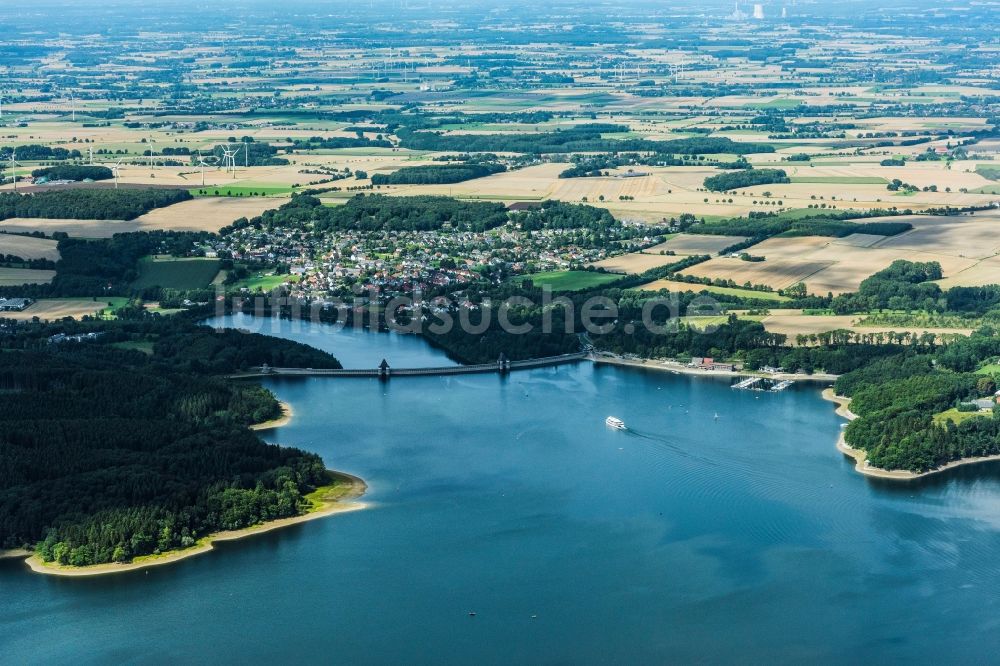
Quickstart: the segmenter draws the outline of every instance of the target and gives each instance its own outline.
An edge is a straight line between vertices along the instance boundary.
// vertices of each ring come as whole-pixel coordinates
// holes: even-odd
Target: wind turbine
[[[227,146],[222,148],[224,155],[224,162],[228,171],[231,170],[235,179],[236,176],[235,156],[239,153],[240,147],[233,150],[231,146],[227,144]]]
[[[119,177],[120,173],[121,165],[125,157],[121,157],[114,166],[111,167],[113,174],[115,182],[115,188],[117,191],[119,184]]]
[[[205,187],[205,166],[217,166],[217,156],[211,155],[206,159],[199,151],[198,156],[198,161],[201,168],[201,186]]]
[[[13,189],[16,193],[17,187],[17,183],[16,166],[24,166],[16,161],[16,149],[12,149],[10,156],[10,168],[12,173]]]

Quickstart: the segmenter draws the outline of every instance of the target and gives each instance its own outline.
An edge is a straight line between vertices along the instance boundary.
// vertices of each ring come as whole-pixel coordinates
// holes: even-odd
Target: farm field
[[[971,216],[906,216],[872,219],[867,221],[905,221],[915,225],[913,230],[894,237],[882,237],[858,234],[840,238],[816,237],[771,238],[748,249],[751,254],[767,258],[762,262],[745,262],[737,259],[717,258],[682,271],[689,275],[733,280],[738,284],[764,284],[780,290],[801,281],[805,283],[809,292],[820,295],[843,293],[856,290],[862,280],[899,259],[914,261],[936,261],[941,264],[945,278],[941,282],[942,286],[969,285],[1000,283],[1000,236],[995,232],[1000,226],[1000,213],[986,212]]]
[[[617,273],[637,274],[642,273],[650,269],[674,263],[679,260],[676,256],[664,255],[647,250],[646,252],[638,252],[612,257],[596,262],[593,266]]]
[[[250,218],[260,215],[263,211],[280,206],[284,201],[276,198],[258,197],[206,197],[178,203],[168,207],[153,210],[135,220],[138,230],[149,230],[158,229],[184,231],[207,231],[214,232],[242,217]]]
[[[142,289],[152,287],[160,287],[172,289],[196,289],[208,286],[219,272],[220,261],[214,259],[194,258],[189,259],[148,257],[141,260],[139,264],[139,275],[132,285],[133,289]]]
[[[800,310],[789,310],[773,309],[770,314],[761,320],[767,331],[787,335],[789,344],[794,344],[797,335],[819,334],[840,329],[847,329],[862,333],[870,333],[909,332],[915,334],[928,332],[943,336],[960,334],[967,335],[972,331],[968,329],[942,328],[905,326],[872,326],[860,325],[859,320],[863,318],[858,315],[806,315]]]
[[[587,271],[551,271],[523,276],[517,280],[531,280],[536,287],[548,286],[554,291],[571,291],[599,286],[620,279],[621,275]]]
[[[52,281],[55,276],[55,270],[43,270],[0,267],[0,286],[19,286],[27,284],[46,284]]]
[[[10,218],[0,221],[0,231],[5,231],[10,234],[40,231],[48,235],[58,232],[66,233],[72,237],[81,238],[108,238],[117,233],[126,233],[138,230],[138,224],[134,221],[94,220],[22,218]]]
[[[689,234],[681,233],[660,244],[646,249],[647,253],[658,253],[662,251],[672,251],[677,255],[701,255],[708,254],[713,255],[726,248],[746,240],[744,236],[717,236]]]
[[[695,293],[706,292],[748,298],[779,302],[784,302],[791,299],[778,293],[745,289],[690,283],[663,279],[654,281],[637,287],[644,291],[658,291],[663,290],[681,293],[690,291]]]
[[[270,291],[286,283],[294,283],[298,281],[295,276],[284,274],[279,275],[269,274],[258,274],[247,278],[240,280],[233,284],[234,288],[241,289],[245,288],[251,291]]]
[[[10,234],[0,234],[0,255],[14,255],[26,259],[46,259],[54,261],[59,260],[58,242],[54,240]]]
[[[22,321],[29,321],[35,317],[45,321],[53,321],[68,317],[78,319],[83,316],[92,315],[107,307],[107,302],[103,300],[99,301],[89,298],[60,298],[56,299],[40,299],[23,311],[17,312],[4,313],[4,317]]]

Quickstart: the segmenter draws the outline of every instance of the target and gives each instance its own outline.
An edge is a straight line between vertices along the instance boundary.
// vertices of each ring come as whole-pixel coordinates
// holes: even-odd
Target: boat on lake
[[[616,417],[612,416],[608,416],[605,422],[607,426],[617,429],[624,430],[626,429],[625,423],[620,419]]]

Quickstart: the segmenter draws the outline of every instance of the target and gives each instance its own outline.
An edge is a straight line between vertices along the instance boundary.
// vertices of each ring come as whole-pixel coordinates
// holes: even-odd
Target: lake
[[[34,575],[17,561],[0,562],[0,654],[4,663],[91,662],[554,663],[651,663],[701,661],[987,661],[996,655],[1000,578],[1000,467],[966,467],[903,486],[864,478],[834,447],[841,421],[813,384],[770,395],[731,390],[726,381],[583,363],[511,374],[378,379],[274,378],[264,384],[295,407],[295,419],[266,438],[320,453],[330,467],[359,475],[370,484],[369,508],[218,546],[216,551],[168,566],[111,577],[68,579]],[[372,367],[385,356],[393,365],[440,365],[448,361],[418,337],[352,331],[281,322],[272,331],[331,350],[349,367]],[[603,425],[607,415],[622,417],[632,430],[616,432]]]

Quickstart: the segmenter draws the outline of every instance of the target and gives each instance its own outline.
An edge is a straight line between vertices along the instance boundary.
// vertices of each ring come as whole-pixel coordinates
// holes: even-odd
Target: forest
[[[0,193],[0,220],[21,217],[26,218],[71,219],[132,220],[156,208],[160,208],[191,199],[192,195],[187,190],[162,188],[138,189],[64,189],[25,194],[10,192]]]
[[[795,218],[783,216],[779,213],[769,212],[752,212],[746,217],[731,218],[707,222],[696,222],[687,228],[692,233],[711,235],[731,235],[746,236],[756,239],[755,243],[775,235],[796,236],[819,236],[842,237],[857,233],[888,236],[897,235],[913,228],[909,222],[862,222],[854,221],[866,217],[856,212],[841,212],[817,210],[814,214]],[[884,215],[885,211],[874,211],[869,216]]]
[[[443,184],[456,183],[483,177],[506,171],[506,166],[498,162],[471,162],[449,163],[403,167],[389,174],[373,174],[370,181],[375,185],[432,184]]]
[[[33,178],[47,178],[51,180],[62,180],[77,181],[90,180],[94,181],[112,179],[114,174],[110,168],[102,166],[64,164],[32,170]]]
[[[150,315],[145,321],[79,322],[28,326],[16,335],[0,338],[0,389],[6,397],[0,417],[0,547],[34,547],[43,560],[79,566],[109,562],[126,562],[138,556],[192,546],[204,535],[298,514],[307,508],[304,495],[328,481],[324,465],[316,455],[264,443],[246,427],[279,414],[276,398],[260,386],[223,380],[207,374],[248,362],[274,357],[272,345],[291,350],[317,367],[340,365],[330,356],[295,343],[233,332],[227,338],[209,342],[216,333],[180,319],[172,322]],[[97,342],[52,344],[48,339],[67,328],[71,331],[102,329]],[[151,355],[117,346],[115,339],[136,334],[160,338]]]
[[[82,156],[79,150],[75,149],[70,150],[62,147],[54,147],[37,144],[27,144],[18,146],[5,146],[0,149],[0,155],[9,155],[15,152],[17,160],[32,161],[46,161],[57,160],[80,159]]]
[[[56,275],[51,283],[16,287],[0,287],[0,296],[14,296],[21,295],[33,298],[104,295],[102,296],[126,296],[132,293],[132,284],[138,276],[138,262],[142,257],[154,254],[184,256],[195,249],[195,243],[208,237],[207,232],[150,231],[116,234],[112,238],[88,240],[76,238],[62,238],[57,246],[61,257],[55,264]]]
[[[644,139],[605,139],[602,134],[610,132],[606,127],[583,124],[562,130],[532,134],[493,134],[459,135],[443,134],[430,131],[414,131],[406,127],[397,131],[402,147],[416,150],[466,152],[509,152],[529,154],[584,152],[648,152],[666,154],[707,154],[724,153],[733,154],[768,153],[776,150],[769,144],[735,142],[727,138],[711,137],[699,137],[659,141]]]
[[[703,185],[710,191],[720,192],[758,185],[790,182],[786,172],[780,169],[750,169],[735,170],[706,178]]]
[[[1000,455],[1000,420],[997,409],[956,422],[949,419],[936,421],[935,415],[954,407],[964,411],[963,403],[980,398],[991,398],[997,389],[995,376],[970,372],[979,363],[1000,354],[1000,338],[993,329],[984,329],[967,338],[956,340],[943,347],[907,350],[844,375],[838,379],[835,388],[838,394],[852,398],[850,409],[859,416],[846,427],[845,438],[850,446],[865,450],[868,459],[874,467],[924,472],[961,458]]]
[[[431,196],[395,197],[358,194],[337,207],[323,206],[318,198],[307,195],[297,195],[278,209],[266,211],[246,224],[270,227],[310,227],[317,231],[345,229],[372,231],[378,230],[421,231],[440,229],[446,225],[457,231],[480,231],[500,226],[508,220],[506,208],[498,203],[460,201],[446,197]],[[237,227],[230,226],[220,231],[223,235]]]

